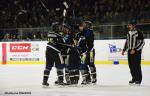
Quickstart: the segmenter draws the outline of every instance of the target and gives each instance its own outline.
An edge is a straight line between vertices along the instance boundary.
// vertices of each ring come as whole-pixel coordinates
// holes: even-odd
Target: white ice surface
[[[60,87],[56,86],[53,84],[56,79],[56,71],[54,67],[52,71],[51,70],[50,79],[49,77],[50,88],[42,88],[41,84],[42,82],[43,75],[44,65],[0,65],[0,96],[150,96],[150,66],[146,65],[142,65],[143,75],[143,81],[141,86],[130,86],[129,87],[128,82],[131,78],[129,71],[129,69],[127,65],[97,65],[97,69],[98,79],[97,85],[88,86],[84,86],[72,87]],[[31,94],[7,94],[6,92],[10,93],[10,92],[14,93],[23,92],[31,92]],[[81,80],[80,78],[80,84],[81,82],[82,78]]]

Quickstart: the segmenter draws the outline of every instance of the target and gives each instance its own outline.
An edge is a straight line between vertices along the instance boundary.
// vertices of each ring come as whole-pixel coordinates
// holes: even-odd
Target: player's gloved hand
[[[86,56],[86,52],[84,52],[83,54],[82,52],[81,59],[81,63],[84,64],[85,62]]]
[[[90,62],[94,62],[94,55],[93,51],[90,51]]]

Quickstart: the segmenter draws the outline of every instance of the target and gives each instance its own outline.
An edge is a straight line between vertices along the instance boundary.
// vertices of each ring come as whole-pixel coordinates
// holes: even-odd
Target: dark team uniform
[[[78,42],[78,45],[81,49],[81,51],[80,51],[82,55],[81,56],[81,64],[80,68],[83,79],[82,85],[83,84],[87,84],[85,83],[91,82],[91,76],[92,78],[92,83],[96,83],[97,79],[96,78],[96,68],[94,63],[95,53],[95,49],[93,48],[94,46],[94,37],[93,30],[89,28],[85,28],[82,33],[80,33],[81,35]]]
[[[66,50],[66,54],[67,56],[65,60],[66,61],[65,64],[66,65],[65,70],[65,74],[66,80],[68,84],[78,84],[79,76],[79,71],[80,57],[79,53],[76,47],[75,48],[74,40],[73,42],[74,36],[71,34],[66,34],[64,37],[65,43],[71,46],[67,46]]]
[[[145,43],[144,44],[144,40],[143,33],[139,31],[136,29],[133,30],[128,32],[126,41],[123,51],[126,51],[127,49],[128,53],[127,51],[128,55],[128,62],[130,70],[132,77],[132,82],[130,82],[128,83],[136,82],[140,84],[142,80],[142,76],[141,65],[141,57],[142,49]],[[135,54],[132,54],[130,53],[133,48],[135,50]]]
[[[62,57],[61,52],[62,47],[61,44],[64,43],[62,36],[54,32],[49,32],[48,35],[48,43],[46,49],[46,67],[44,71],[43,84],[44,85],[48,85],[46,86],[50,85],[46,82],[48,81],[49,74],[51,70],[55,63],[55,66],[57,70],[57,72],[59,84],[63,84],[63,79],[64,75],[63,70],[64,66],[64,62]]]

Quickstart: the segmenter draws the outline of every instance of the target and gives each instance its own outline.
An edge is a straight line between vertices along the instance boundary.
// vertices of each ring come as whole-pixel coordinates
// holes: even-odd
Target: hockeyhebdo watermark
[[[26,92],[21,91],[17,92],[4,92],[5,95],[18,95],[16,94],[21,95],[27,95],[28,94],[29,95],[33,93],[29,92]]]

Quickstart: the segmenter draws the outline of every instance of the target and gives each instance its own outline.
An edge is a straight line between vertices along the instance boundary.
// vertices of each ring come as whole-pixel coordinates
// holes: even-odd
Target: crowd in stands
[[[145,23],[150,22],[150,0],[65,0],[68,2],[69,6],[68,12],[67,14],[66,21],[69,23],[76,23],[81,21],[82,20],[90,20],[94,22],[99,24],[104,23],[120,23],[125,22],[130,18],[135,18],[140,22]],[[52,22],[61,20],[63,17],[62,18],[63,3],[62,3],[64,0],[0,0],[0,28],[17,28],[21,27],[25,28],[40,27],[51,26]]]

